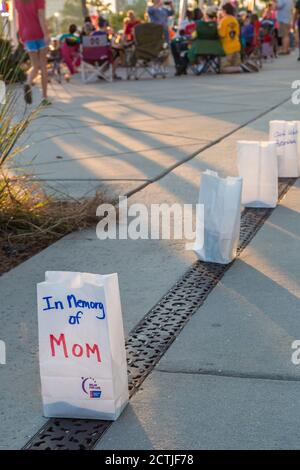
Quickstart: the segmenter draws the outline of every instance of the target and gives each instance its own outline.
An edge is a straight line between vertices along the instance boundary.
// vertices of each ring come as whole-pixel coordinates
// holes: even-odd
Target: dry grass
[[[4,77],[0,75],[0,80],[5,78],[7,87],[5,103],[0,103],[0,275],[48,246],[70,232],[88,227],[96,221],[96,207],[103,202],[102,197],[98,196],[90,200],[78,201],[70,200],[61,202],[48,198],[38,184],[34,184],[25,177],[12,177],[9,170],[10,164],[17,155],[21,155],[24,149],[20,143],[33,121],[37,119],[43,109],[41,105],[31,109],[20,107],[20,102],[23,98],[15,84],[17,80],[17,72],[22,63],[22,57],[12,65],[12,50],[5,33],[5,28],[1,29],[0,22],[0,70],[8,71]]]
[[[104,201],[100,195],[96,195],[94,198],[82,201],[58,201],[48,198],[38,184],[29,183],[25,177],[12,180],[1,180],[0,185],[1,202],[0,221],[0,275],[39,252],[67,234],[94,225],[96,221],[96,207]]]

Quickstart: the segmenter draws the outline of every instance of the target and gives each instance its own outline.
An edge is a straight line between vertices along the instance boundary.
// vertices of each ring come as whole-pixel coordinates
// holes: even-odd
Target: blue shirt
[[[147,8],[147,12],[149,16],[150,22],[161,25],[165,28],[163,29],[168,29],[168,20],[169,16],[172,16],[174,12],[170,9],[165,7],[157,7],[151,6]]]
[[[293,1],[294,0],[277,0],[277,16],[278,22],[287,24],[291,23],[292,19],[292,11],[294,6]]]

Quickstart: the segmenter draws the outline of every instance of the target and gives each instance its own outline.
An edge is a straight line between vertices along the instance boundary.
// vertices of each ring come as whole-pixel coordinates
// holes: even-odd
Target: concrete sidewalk
[[[300,366],[291,364],[292,342],[300,337],[299,311],[300,285],[300,184],[298,183],[290,192],[242,255],[229,270],[201,308],[193,317],[131,402],[118,422],[113,425],[98,445],[99,449],[300,449],[300,434],[298,424],[300,417]]]
[[[62,196],[80,197],[93,194],[98,190],[105,192],[107,198],[113,198],[120,193],[124,194],[140,188],[146,183],[154,180],[188,157],[195,154],[228,133],[232,132],[291,95],[291,81],[298,78],[298,67],[296,56],[279,58],[276,62],[266,64],[262,73],[225,76],[214,75],[197,77],[192,75],[185,77],[170,77],[166,80],[143,79],[139,81],[123,81],[110,84],[101,82],[84,85],[77,78],[69,84],[60,85],[53,83],[50,89],[54,104],[41,115],[27,133],[25,141],[31,146],[14,161],[13,171],[32,174],[43,181],[50,192]]]
[[[293,188],[240,258],[230,269],[199,311],[192,319],[143,385],[121,417],[110,429],[98,445],[99,449],[145,448],[150,449],[233,448],[297,448],[299,440],[296,424],[299,420],[298,394],[300,390],[299,369],[291,363],[291,341],[300,338],[299,307],[299,242],[300,217],[299,186]],[[36,283],[42,281],[45,270],[64,270],[119,274],[126,334],[174,284],[195,260],[194,254],[184,250],[185,241],[98,241],[93,229],[68,236],[0,278],[1,318],[0,338],[7,343],[7,366],[0,366],[1,399],[0,404],[0,448],[21,448],[44,422],[41,405],[37,345]],[[192,139],[198,147],[197,156],[162,176],[166,169],[186,159],[185,144],[181,143],[176,147],[148,159],[143,151],[133,150],[130,171],[136,171],[136,164],[150,184],[132,196],[130,202],[141,202],[147,205],[164,202],[196,203],[198,195],[200,172],[207,168],[215,169],[224,175],[236,175],[236,141],[242,139],[267,139],[269,119],[298,119],[300,109],[290,103],[291,82],[298,77],[298,64],[291,58],[282,58],[260,73],[236,77],[191,77],[186,102],[183,93],[180,101],[193,116],[191,120],[182,114],[170,121],[153,117],[143,131],[140,119],[121,130],[127,140],[128,133],[152,139],[163,123],[163,138],[172,133],[179,139]],[[168,110],[187,84],[171,81],[154,81],[121,84],[116,100],[128,103],[150,98],[152,86],[157,115],[165,112],[165,99],[168,103]],[[110,194],[120,194],[139,187],[141,181],[123,181],[93,182],[81,181],[80,192],[74,181],[70,181],[69,194],[77,197],[104,185]],[[51,143],[40,164],[31,168],[43,172],[42,167],[66,179],[74,167],[90,176],[95,171],[67,154],[68,164],[64,171],[59,160],[53,160]],[[125,177],[117,162],[128,159],[117,152],[106,159],[107,170]],[[199,153],[205,139],[211,143],[219,138],[218,142]],[[59,148],[79,150],[70,140]],[[97,173],[100,158],[82,156],[92,160]],[[85,107],[83,97],[78,96],[79,110]],[[111,91],[107,88],[106,93],[101,89],[103,102]],[[233,106],[240,106],[240,113],[232,114]],[[119,132],[107,125],[104,132]],[[131,96],[124,97],[131,85]],[[216,115],[209,117],[207,109]],[[285,99],[285,104],[274,107]],[[139,116],[144,116],[141,106]],[[117,103],[117,115],[121,109]]]

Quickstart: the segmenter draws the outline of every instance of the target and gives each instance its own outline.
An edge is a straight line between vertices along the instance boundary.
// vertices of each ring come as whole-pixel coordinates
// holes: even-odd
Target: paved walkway
[[[99,82],[94,84],[84,85],[77,79],[69,84],[61,86],[55,83],[50,87],[54,100],[54,106],[48,109],[44,113],[29,130],[25,141],[31,145],[19,158],[21,170],[36,175],[51,187],[75,198],[94,193],[98,188],[112,198],[117,194],[136,190],[159,177],[176,165],[223,137],[228,133],[233,132],[273,106],[290,97],[290,77],[297,80],[298,68],[296,57],[279,59],[275,64],[267,64],[262,73],[230,76],[176,77],[155,80],[123,81],[110,84]],[[286,66],[287,62],[292,69],[287,77]]]
[[[291,341],[300,338],[299,308],[300,240],[300,185],[296,184],[236,263],[232,266],[198,312],[188,324],[135,396],[119,420],[112,426],[98,445],[98,449],[298,448],[300,440],[299,421],[300,368],[291,363]],[[44,145],[43,151],[30,169],[64,192],[77,197],[103,187],[111,196],[135,190],[147,183],[146,187],[132,196],[131,201],[148,204],[166,202],[196,203],[200,172],[209,167],[225,174],[236,175],[235,144],[238,139],[267,138],[269,119],[298,119],[300,109],[290,102],[291,82],[299,76],[299,66],[292,56],[267,65],[261,74],[226,77],[220,76],[125,83],[78,88],[76,84],[70,86],[74,99],[61,88],[61,97],[67,102],[60,115],[78,114],[81,123],[91,117],[104,123],[80,128],[81,134],[56,138]],[[68,270],[104,273],[119,272],[124,321],[127,334],[195,260],[194,254],[184,250],[184,241],[112,241],[98,242],[92,229],[65,238],[0,278],[1,318],[0,338],[7,342],[8,365],[0,367],[1,398],[0,407],[0,448],[20,448],[45,421],[41,414],[37,345],[37,329],[35,285],[44,278],[45,270]],[[105,175],[109,181],[85,181],[95,175],[100,179]],[[47,134],[47,119],[41,121]],[[54,180],[58,178],[72,180],[67,183]],[[58,152],[64,159],[54,159]],[[181,161],[183,164],[166,173]],[[70,125],[61,118],[62,126]]]

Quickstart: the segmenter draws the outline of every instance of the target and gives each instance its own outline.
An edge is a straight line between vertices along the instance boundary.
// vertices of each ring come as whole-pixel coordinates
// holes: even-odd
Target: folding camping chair
[[[103,79],[108,82],[113,82],[112,63],[112,53],[110,44],[106,32],[102,34],[98,34],[89,36],[84,36],[83,39],[81,49],[81,76],[84,83],[90,82],[98,78]]]
[[[217,26],[214,21],[210,21],[206,22],[201,20],[197,21],[197,25],[196,29],[197,37],[192,43],[191,47],[188,52],[188,59],[192,65],[192,69],[197,75],[208,72],[220,73],[220,57],[225,56],[218,33]],[[203,60],[201,70],[195,65],[199,56]]]
[[[163,26],[152,23],[138,24],[134,30],[135,39],[134,50],[126,56],[127,80],[133,77],[137,80],[145,73],[147,73],[154,78],[161,75],[164,79],[167,75],[167,69],[165,64],[169,54],[168,46],[165,43],[165,36]]]

